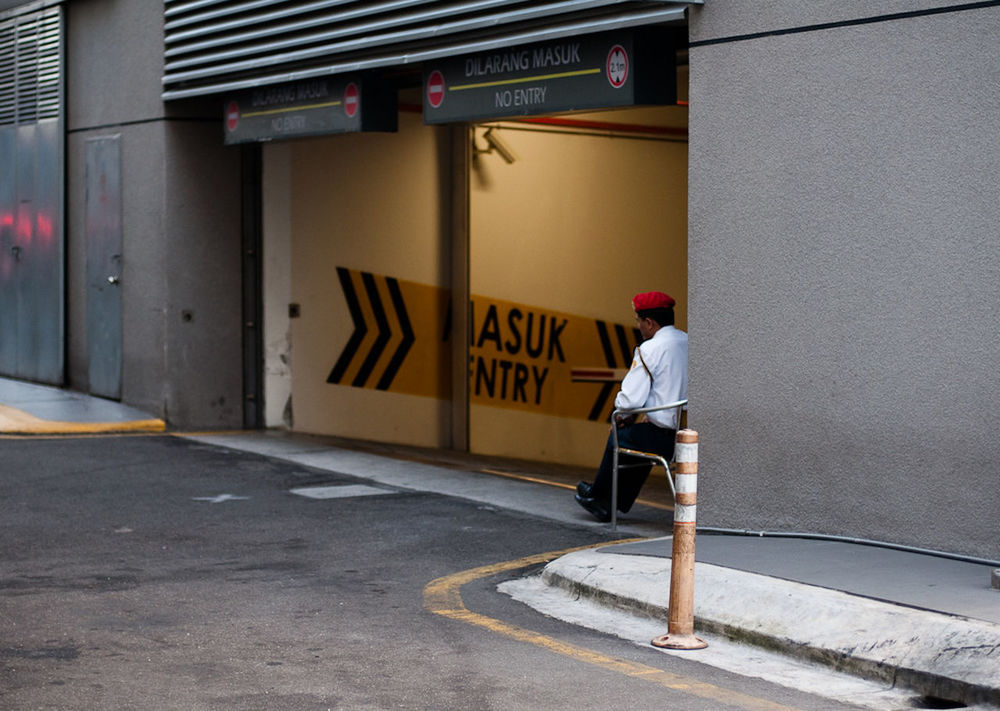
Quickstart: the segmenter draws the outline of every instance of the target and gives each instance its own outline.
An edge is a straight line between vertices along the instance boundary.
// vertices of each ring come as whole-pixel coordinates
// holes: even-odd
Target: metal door
[[[37,12],[28,12],[0,21],[0,374],[59,385],[63,384],[64,368],[65,299],[64,234],[63,223],[64,197],[63,64],[62,9],[57,7]]]
[[[18,326],[19,370],[21,377],[35,381],[61,384],[63,368],[63,245],[61,221],[62,211],[61,128],[58,121],[46,120],[18,128],[20,176],[18,213],[20,314]]]
[[[17,368],[18,355],[17,340],[18,317],[19,311],[17,270],[20,247],[16,238],[17,182],[16,127],[0,127],[0,374],[19,375]]]
[[[61,130],[59,121],[43,121],[37,123],[0,128],[0,374],[61,385],[63,376],[63,321],[62,167]]]
[[[86,140],[86,204],[85,208],[87,256],[87,324],[89,367],[89,389],[92,394],[115,399],[121,399],[122,363],[122,305],[121,280],[123,275],[121,210],[121,178],[120,135]]]

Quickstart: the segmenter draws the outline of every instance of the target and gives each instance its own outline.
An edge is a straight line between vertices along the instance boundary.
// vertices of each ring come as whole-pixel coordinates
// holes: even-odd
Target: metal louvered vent
[[[280,82],[377,68],[414,66],[428,59],[574,35],[642,25],[685,22],[685,9],[691,2],[608,0],[474,0],[463,2],[433,0],[165,0],[165,58],[163,98],[167,100],[221,92]]]
[[[0,125],[26,124],[52,118],[59,118],[61,114],[62,57],[62,12],[57,9],[21,16],[0,23]]]

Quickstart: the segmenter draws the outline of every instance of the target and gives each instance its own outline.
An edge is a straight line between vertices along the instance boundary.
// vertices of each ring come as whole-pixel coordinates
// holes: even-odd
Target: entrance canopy
[[[249,2],[232,5],[206,0],[165,0],[165,61],[162,98],[168,100],[200,96],[347,73],[413,66],[429,60],[618,29],[656,25],[684,25],[686,6],[701,2],[633,2],[617,0],[561,0],[553,2],[482,0],[459,4],[437,0],[391,0],[373,3],[356,0],[300,0],[285,3]]]

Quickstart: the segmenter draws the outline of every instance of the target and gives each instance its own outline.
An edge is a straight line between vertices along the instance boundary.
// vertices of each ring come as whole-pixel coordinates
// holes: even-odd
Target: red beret
[[[637,311],[660,308],[672,308],[675,304],[675,300],[667,294],[660,292],[649,292],[636,295],[632,300],[633,308]]]

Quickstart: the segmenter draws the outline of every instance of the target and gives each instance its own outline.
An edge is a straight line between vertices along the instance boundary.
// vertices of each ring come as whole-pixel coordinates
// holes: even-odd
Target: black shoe
[[[580,481],[576,486],[576,493],[582,497],[587,498],[593,498],[592,489],[592,485],[584,481]]]
[[[594,498],[586,497],[576,494],[575,497],[576,502],[593,515],[599,521],[605,523],[611,521],[611,514],[603,503]]]

